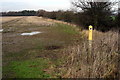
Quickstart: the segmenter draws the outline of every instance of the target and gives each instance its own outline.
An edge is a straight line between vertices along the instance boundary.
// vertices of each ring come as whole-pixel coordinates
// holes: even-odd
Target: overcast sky
[[[60,9],[65,10],[70,9],[71,1],[72,0],[0,0],[0,4],[2,8],[2,11],[16,11],[27,10],[25,9],[30,10],[34,10],[43,9],[48,11],[59,10]]]
[[[7,11],[15,11],[30,10],[36,10],[43,9],[49,11],[62,10],[66,10],[71,8],[71,1],[74,1],[72,0],[0,0],[0,12],[3,11],[4,12],[5,11],[9,12]],[[117,0],[110,0],[113,1],[119,1]],[[115,6],[116,8],[118,7],[116,6]],[[1,9],[2,6],[2,11]]]

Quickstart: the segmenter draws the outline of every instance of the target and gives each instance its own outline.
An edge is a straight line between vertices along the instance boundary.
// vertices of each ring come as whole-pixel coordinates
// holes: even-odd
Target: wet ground
[[[56,61],[62,57],[61,52],[61,50],[70,45],[74,44],[74,42],[80,39],[79,33],[75,31],[72,27],[65,24],[57,23],[48,20],[40,17],[35,17],[31,16],[33,17],[25,17],[15,18],[11,20],[9,19],[2,22],[5,22],[1,25],[3,25],[2,37],[3,53],[3,65],[4,67],[9,66],[11,62],[16,61],[21,61],[33,59],[40,58],[48,58],[52,60],[54,62],[55,59]],[[7,76],[5,77],[11,77],[11,73],[7,73],[10,71],[5,68],[4,70],[3,68],[4,74],[2,74]]]

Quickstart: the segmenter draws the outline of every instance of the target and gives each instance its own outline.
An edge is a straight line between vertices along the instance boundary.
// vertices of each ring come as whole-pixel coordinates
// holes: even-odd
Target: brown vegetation
[[[68,49],[63,52],[64,56],[65,58],[66,56],[66,61],[59,70],[63,71],[63,76],[61,77],[68,78],[115,78],[119,76],[119,64],[120,56],[118,52],[118,32],[116,31],[111,31],[104,33],[96,31],[94,31],[93,34],[94,34],[93,36],[94,40],[93,38],[92,52],[89,52],[89,44],[88,46],[89,41],[87,41],[87,37],[82,40],[80,44],[72,46],[69,46]],[[64,71],[67,71],[67,73],[64,73]]]

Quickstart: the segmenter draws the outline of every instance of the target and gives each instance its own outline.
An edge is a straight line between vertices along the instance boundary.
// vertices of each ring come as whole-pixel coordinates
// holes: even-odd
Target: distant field
[[[2,17],[2,23],[3,23],[13,20],[18,19],[23,17]]]

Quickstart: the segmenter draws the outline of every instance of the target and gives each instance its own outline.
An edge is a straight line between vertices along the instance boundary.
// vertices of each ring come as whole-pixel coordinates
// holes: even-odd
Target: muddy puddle
[[[25,36],[30,36],[42,33],[43,32],[35,31],[33,32],[27,33],[23,33],[20,35]]]
[[[3,29],[0,29],[0,32],[3,32]]]

